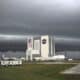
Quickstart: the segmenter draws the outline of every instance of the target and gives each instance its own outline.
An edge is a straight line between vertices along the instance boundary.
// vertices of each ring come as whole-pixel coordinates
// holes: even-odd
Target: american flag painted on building
[[[28,49],[33,47],[33,39],[31,38],[27,40],[28,48]]]

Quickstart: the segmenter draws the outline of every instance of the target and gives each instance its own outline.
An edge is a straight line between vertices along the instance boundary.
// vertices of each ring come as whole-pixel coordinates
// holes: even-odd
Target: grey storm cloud
[[[32,33],[37,34],[35,33],[40,34],[49,34],[54,35],[52,34],[59,35],[67,35],[76,36],[80,37],[79,34],[80,36],[80,1],[78,0],[0,0],[0,33],[19,34],[23,34]]]

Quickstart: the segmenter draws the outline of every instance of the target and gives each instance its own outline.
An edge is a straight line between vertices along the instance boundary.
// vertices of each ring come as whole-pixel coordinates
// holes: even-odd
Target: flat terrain
[[[20,66],[0,66],[0,80],[80,80],[80,75],[73,75],[75,76],[71,75],[66,75],[60,74],[60,72],[65,70],[73,66],[75,66],[75,64],[24,64]]]

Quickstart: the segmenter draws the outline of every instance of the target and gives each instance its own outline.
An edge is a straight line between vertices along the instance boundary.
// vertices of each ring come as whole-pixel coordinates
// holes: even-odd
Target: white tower
[[[41,36],[41,57],[46,58],[51,57],[55,55],[55,44],[54,40],[51,36],[45,35],[43,36]]]
[[[46,58],[48,57],[49,53],[49,37],[47,36],[41,36],[41,57]]]

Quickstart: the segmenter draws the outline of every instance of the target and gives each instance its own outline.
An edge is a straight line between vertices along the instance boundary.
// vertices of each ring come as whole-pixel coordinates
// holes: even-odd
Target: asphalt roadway
[[[73,67],[62,72],[60,73],[65,74],[80,74],[80,62],[79,64]]]

